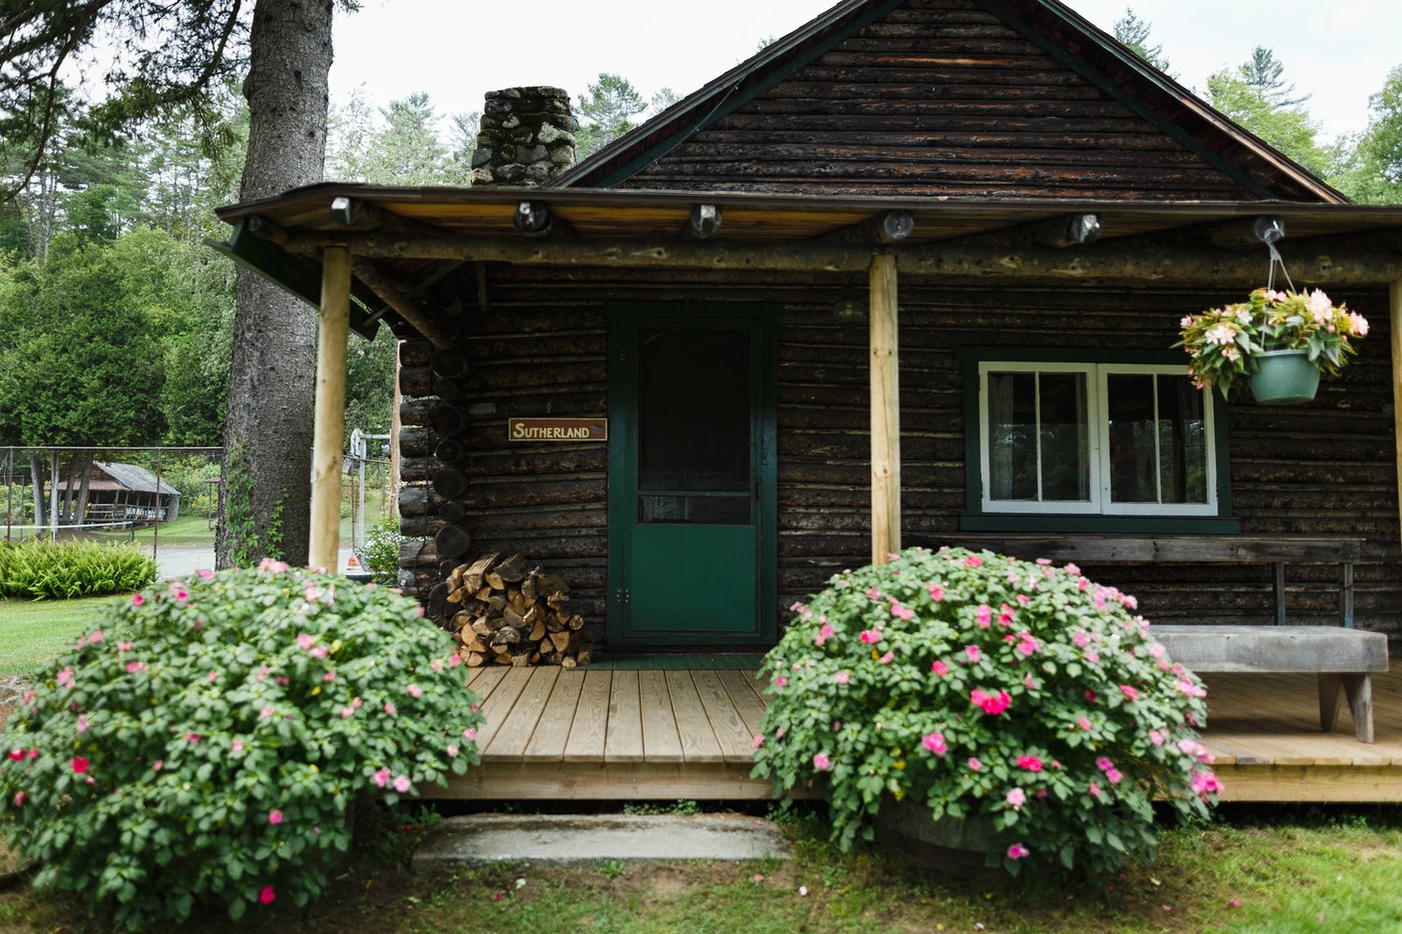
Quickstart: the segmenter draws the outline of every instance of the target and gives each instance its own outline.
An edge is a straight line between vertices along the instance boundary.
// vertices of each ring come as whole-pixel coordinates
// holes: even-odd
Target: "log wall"
[[[607,553],[607,445],[507,443],[507,416],[598,416],[607,414],[606,301],[770,301],[783,305],[779,331],[778,585],[780,610],[821,587],[831,574],[869,560],[869,467],[867,337],[865,325],[839,326],[830,308],[843,289],[864,289],[864,278],[768,275],[760,286],[738,273],[691,273],[684,282],[657,272],[576,270],[555,274],[492,267],[487,310],[469,308],[459,345],[471,371],[458,381],[468,424],[461,436],[467,492],[454,501],[415,483],[405,495],[404,524],[430,534],[441,526],[434,511],[459,502],[473,553],[517,550],[571,582],[576,606],[598,637],[604,619]],[[1374,330],[1340,380],[1324,383],[1314,404],[1286,409],[1235,402],[1229,409],[1232,500],[1243,534],[1367,535],[1356,572],[1358,626],[1398,634],[1402,589],[1386,294],[1378,290],[1335,294],[1369,316]],[[905,542],[937,544],[956,535],[965,505],[964,389],[955,351],[961,344],[1162,350],[1174,343],[1179,317],[1236,296],[1155,289],[1016,289],[924,284],[908,279],[901,283],[900,334],[903,520]],[[1086,567],[1092,577],[1136,594],[1150,620],[1205,623],[1274,621],[1269,567]],[[1291,566],[1288,612],[1292,622],[1337,623],[1337,567]],[[415,561],[421,596],[435,583],[439,556],[428,547]],[[401,444],[407,464],[431,443],[429,434],[414,428]]]
[[[627,188],[850,194],[1237,200],[1255,197],[1202,157],[969,0],[911,0],[703,130],[620,185]]]

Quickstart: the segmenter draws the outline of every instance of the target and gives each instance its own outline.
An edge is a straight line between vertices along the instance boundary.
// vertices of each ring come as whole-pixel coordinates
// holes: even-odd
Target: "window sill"
[[[1237,534],[1241,530],[1238,519],[1219,517],[1124,516],[1081,515],[1064,516],[1029,514],[966,514],[960,516],[960,531],[1049,532],[1104,532],[1158,534]]]

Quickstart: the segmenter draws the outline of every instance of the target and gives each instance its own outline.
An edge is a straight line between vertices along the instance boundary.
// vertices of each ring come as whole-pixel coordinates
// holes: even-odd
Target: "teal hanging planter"
[[[1257,359],[1259,370],[1251,376],[1251,386],[1254,397],[1259,404],[1284,405],[1302,404],[1311,401],[1315,398],[1320,376],[1320,370],[1309,361],[1307,352],[1302,350],[1276,350],[1263,352]]]

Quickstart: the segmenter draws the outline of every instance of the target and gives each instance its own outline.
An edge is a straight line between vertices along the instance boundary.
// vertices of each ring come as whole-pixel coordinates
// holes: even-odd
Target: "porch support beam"
[[[872,564],[886,564],[889,554],[901,551],[900,409],[898,335],[898,278],[896,258],[889,254],[882,253],[871,256],[869,273],[870,413],[872,537]]]
[[[763,243],[692,239],[648,241],[616,239],[568,238],[538,240],[503,237],[400,237],[376,234],[296,234],[287,244],[288,251],[306,255],[331,245],[346,245],[356,257],[501,262],[523,265],[625,268],[691,268],[695,269],[859,273],[870,268],[871,246],[821,240]],[[1127,281],[1138,283],[1182,283],[1239,288],[1260,278],[1260,258],[1253,253],[1236,253],[1208,248],[1169,247],[1116,240],[1069,251],[1045,247],[966,246],[906,241],[885,247],[903,275],[1002,280]],[[1385,285],[1402,278],[1402,255],[1376,250],[1361,253],[1321,249],[1298,243],[1281,250],[1294,278],[1314,286]]]
[[[1394,429],[1398,477],[1397,481],[1399,500],[1399,519],[1402,520],[1402,276],[1390,283],[1390,316],[1389,320],[1392,363],[1392,375],[1394,402]]]
[[[343,447],[349,304],[351,284],[351,259],[349,249],[328,247],[324,253],[318,343],[315,400],[309,563],[312,568],[336,569],[338,558],[340,511],[340,481]]]

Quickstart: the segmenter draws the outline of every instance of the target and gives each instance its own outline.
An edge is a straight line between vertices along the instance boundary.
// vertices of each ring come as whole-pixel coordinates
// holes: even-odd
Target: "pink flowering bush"
[[[1190,374],[1201,388],[1218,388],[1225,397],[1235,382],[1258,371],[1257,357],[1266,350],[1306,350],[1309,360],[1326,376],[1335,377],[1356,350],[1349,338],[1364,338],[1370,329],[1367,319],[1342,304],[1337,305],[1321,290],[1300,293],[1259,288],[1251,293],[1247,301],[1207,310],[1182,318],[1179,344],[1190,354]]]
[[[198,576],[116,601],[21,701],[0,738],[0,826],[10,845],[41,865],[35,885],[80,893],[96,908],[112,908],[118,924],[132,929],[151,919],[185,920],[197,900],[224,905],[236,920],[254,904],[305,904],[325,888],[327,870],[351,841],[347,815],[355,798],[373,796],[391,804],[427,782],[440,783],[480,761],[473,737],[481,721],[465,683],[467,675],[446,634],[422,617],[418,604],[390,590],[266,562],[261,568]]]
[[[995,832],[987,860],[1016,874],[1024,863],[1105,872],[1117,868],[1126,856],[1153,858],[1153,801],[1163,799],[1182,816],[1206,816],[1220,789],[1194,728],[1205,724],[1205,692],[1197,677],[1169,659],[1135,609],[1135,598],[1087,580],[1073,564],[1063,568],[959,549],[909,549],[884,565],[840,574],[807,605],[795,605],[796,618],[766,660],[774,694],[755,742],[756,776],[771,778],[777,791],[824,780],[828,792],[833,833],[844,848],[872,833],[868,822],[887,799],[911,796],[928,804],[933,819],[984,816]]]

